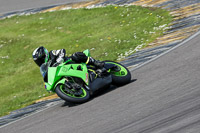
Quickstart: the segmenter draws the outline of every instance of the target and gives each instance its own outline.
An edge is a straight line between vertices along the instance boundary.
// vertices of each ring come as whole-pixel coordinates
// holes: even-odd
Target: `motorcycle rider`
[[[65,49],[55,50],[51,50],[49,53],[48,51],[45,47],[41,46],[34,50],[32,55],[33,57],[34,62],[40,67],[40,71],[45,81],[47,80],[47,71],[49,66],[52,67],[54,67],[58,65],[63,62],[66,58],[71,60],[77,63],[85,63],[89,65],[92,65],[100,69],[104,67],[104,62],[99,61],[94,59],[94,58],[86,56],[83,52],[77,52],[73,54],[69,57],[65,57],[66,51]]]

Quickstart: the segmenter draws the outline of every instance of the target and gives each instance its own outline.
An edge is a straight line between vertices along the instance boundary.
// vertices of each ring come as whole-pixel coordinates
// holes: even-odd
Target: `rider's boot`
[[[98,60],[93,59],[95,58],[89,57],[88,59],[88,63],[86,64],[91,65],[93,65],[98,68],[101,69],[103,68],[105,63]]]
[[[97,77],[103,77],[107,75],[107,71],[104,67],[101,69],[97,69],[96,72],[97,73]]]

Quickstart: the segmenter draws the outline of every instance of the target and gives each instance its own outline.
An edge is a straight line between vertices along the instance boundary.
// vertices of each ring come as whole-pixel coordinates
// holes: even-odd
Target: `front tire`
[[[131,79],[131,74],[129,70],[124,66],[121,64],[117,62],[111,61],[105,61],[105,63],[114,64],[118,66],[118,68],[119,66],[121,70],[117,72],[111,70],[110,72],[112,76],[112,84],[119,86],[120,86],[130,83]]]
[[[60,84],[56,87],[55,91],[60,98],[66,101],[73,103],[83,103],[89,100],[90,96],[89,91],[83,87],[81,87],[81,88],[83,92],[84,93],[80,96],[77,96],[67,93],[64,88],[64,85]]]

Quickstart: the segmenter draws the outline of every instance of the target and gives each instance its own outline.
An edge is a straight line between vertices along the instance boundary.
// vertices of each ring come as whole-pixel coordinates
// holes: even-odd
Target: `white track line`
[[[141,67],[142,67],[147,64],[154,61],[155,60],[168,53],[177,48],[181,46],[195,37],[200,34],[200,30],[188,38],[184,40],[184,41],[177,45],[173,47],[159,55],[154,58],[153,58],[148,61],[144,62],[144,63],[133,68],[132,68],[128,70],[133,71]],[[129,67],[131,67],[130,65]]]

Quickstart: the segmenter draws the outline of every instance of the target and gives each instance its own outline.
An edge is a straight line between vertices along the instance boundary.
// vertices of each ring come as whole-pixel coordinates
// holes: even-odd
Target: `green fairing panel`
[[[45,83],[45,87],[47,91],[54,91],[52,90],[55,83],[56,82],[62,77],[57,76],[57,74],[60,68],[58,67],[49,67],[48,70],[48,83]]]
[[[90,53],[89,49],[85,50],[83,52],[86,56],[90,57],[91,56]]]
[[[84,82],[85,80],[85,82],[88,86],[88,74],[86,65],[80,64],[74,64],[70,65],[66,65],[62,67],[58,73],[57,77],[58,75],[59,77],[66,76],[70,76],[77,77],[83,79]],[[80,65],[81,66],[81,70],[77,70],[77,69]]]
[[[51,85],[53,85],[55,81],[55,79],[57,76],[57,71],[58,67],[49,67],[48,70],[48,83]]]
[[[45,83],[45,87],[47,91],[54,91],[54,87],[55,88],[57,84],[61,83],[64,84],[65,80],[66,79],[59,80],[64,76],[69,76],[69,77],[71,76],[81,78],[88,86],[89,82],[89,78],[87,68],[88,67],[84,64],[72,64],[64,65],[64,63],[56,67],[49,67],[48,70],[48,83]],[[81,70],[76,70],[79,69]]]

